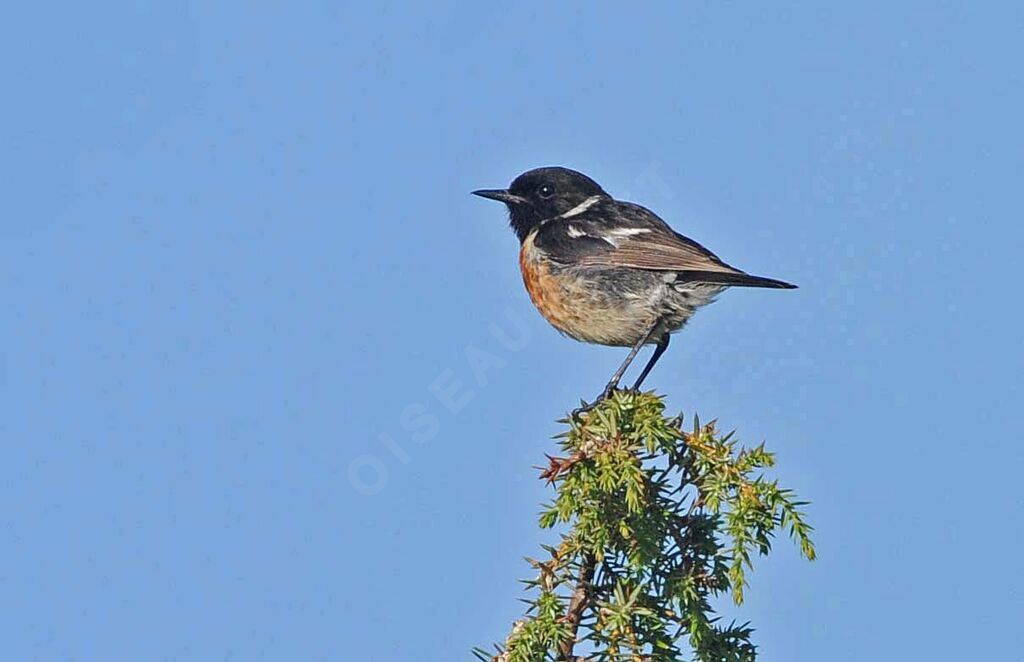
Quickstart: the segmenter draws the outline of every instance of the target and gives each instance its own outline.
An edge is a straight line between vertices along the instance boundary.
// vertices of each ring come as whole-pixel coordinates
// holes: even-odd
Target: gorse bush
[[[548,660],[669,661],[688,659],[719,662],[755,660],[750,624],[722,623],[711,604],[717,596],[728,595],[741,605],[753,557],[769,553],[775,535],[782,530],[796,541],[804,557],[813,560],[816,554],[801,507],[806,505],[761,472],[774,464],[774,456],[761,447],[741,448],[731,434],[720,435],[713,422],[702,426],[695,416],[691,431],[685,431],[682,417],[665,417],[663,400],[651,393],[617,392],[589,412],[565,421],[569,429],[559,437],[564,457],[551,457],[542,474],[557,490],[553,501],[542,508],[540,526],[563,529],[558,545],[544,547],[544,559],[528,559],[538,574],[525,582],[531,593],[525,618],[515,622],[507,639],[492,652],[475,649],[477,658],[494,662],[536,662]]]

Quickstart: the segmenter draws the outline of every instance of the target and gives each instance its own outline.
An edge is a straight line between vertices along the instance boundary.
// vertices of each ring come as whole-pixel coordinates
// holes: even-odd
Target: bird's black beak
[[[503,202],[507,204],[515,204],[525,202],[523,198],[515,195],[504,189],[484,189],[473,191],[472,194],[482,197]]]

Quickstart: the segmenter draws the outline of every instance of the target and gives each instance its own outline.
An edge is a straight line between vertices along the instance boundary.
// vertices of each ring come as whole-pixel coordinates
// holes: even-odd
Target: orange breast
[[[533,303],[545,318],[558,329],[563,330],[563,321],[568,315],[561,286],[551,272],[550,266],[536,255],[534,250],[531,236],[522,244],[519,261],[525,287]]]
[[[542,315],[558,330],[580,340],[589,339],[588,326],[588,308],[581,283],[572,277],[552,272],[550,264],[538,253],[533,244],[533,234],[523,242],[520,253],[520,265],[525,287],[532,301]]]
[[[562,333],[581,341],[616,346],[631,346],[644,335],[649,328],[653,313],[645,307],[643,298],[619,298],[613,301],[588,279],[583,272],[562,269],[551,264],[534,246],[534,235],[530,235],[523,242],[520,253],[520,266],[525,287],[533,303],[546,320]]]

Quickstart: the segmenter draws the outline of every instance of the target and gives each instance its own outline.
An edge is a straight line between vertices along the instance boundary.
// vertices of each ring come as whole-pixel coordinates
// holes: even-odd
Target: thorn
[[[543,469],[539,478],[546,479],[549,485],[554,483],[562,474],[570,470],[572,466],[584,458],[578,453],[572,457],[566,458],[560,458],[545,454],[549,461],[549,466]],[[542,467],[536,467],[538,470]]]

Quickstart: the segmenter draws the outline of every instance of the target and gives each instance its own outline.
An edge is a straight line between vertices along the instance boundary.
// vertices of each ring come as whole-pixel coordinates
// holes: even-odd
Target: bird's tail
[[[747,274],[742,272],[731,273],[727,272],[697,271],[687,271],[684,276],[685,280],[744,287],[787,289],[797,289],[796,285],[779,280]]]

